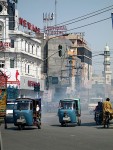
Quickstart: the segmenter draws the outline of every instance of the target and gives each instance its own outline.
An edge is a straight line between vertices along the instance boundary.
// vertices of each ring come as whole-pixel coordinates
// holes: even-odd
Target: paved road
[[[81,126],[71,127],[61,127],[58,121],[58,118],[56,114],[52,113],[50,113],[42,115],[42,129],[40,130],[36,128],[25,128],[25,130],[20,131],[12,124],[8,125],[8,129],[4,131],[3,125],[1,126],[1,130],[3,145],[3,150],[75,150],[73,149],[80,150],[112,150],[113,148],[113,126],[109,126],[111,127],[109,129],[105,129],[101,126],[96,126],[92,116],[87,114],[88,113],[84,112],[82,114],[82,124]]]

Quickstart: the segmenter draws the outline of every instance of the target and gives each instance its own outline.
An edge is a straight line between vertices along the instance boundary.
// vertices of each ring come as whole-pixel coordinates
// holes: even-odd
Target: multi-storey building
[[[56,99],[60,97],[62,97],[62,95],[66,90],[67,86],[70,86],[70,71],[68,67],[67,67],[69,63],[68,62],[68,56],[67,52],[71,44],[69,40],[63,39],[59,37],[58,39],[57,37],[53,38],[49,37],[49,39],[46,45],[46,50],[44,54],[44,59],[46,59],[46,61],[44,67],[44,71],[47,75],[47,79],[46,84],[49,89],[48,91],[51,93],[51,99]],[[61,52],[59,49],[59,45],[62,47]]]
[[[88,44],[85,40],[82,34],[81,33],[79,34],[69,34],[67,37],[66,35],[66,39],[69,39],[72,43],[72,47],[70,47],[76,51],[76,54],[79,59],[80,58],[82,66],[82,76],[81,74],[82,78],[82,82],[81,86],[84,88],[91,88],[91,84],[92,70],[92,54],[91,50],[88,46]]]
[[[30,23],[26,20],[22,18],[19,18],[18,14],[18,10],[15,9],[15,3],[8,0],[8,1],[4,0],[0,0],[0,40],[1,38],[0,47],[0,69],[7,75],[8,79],[8,85],[7,83],[9,93],[8,98],[14,98],[14,88],[18,89],[18,96],[31,97],[35,97],[35,99],[38,95],[38,93],[34,91],[34,84],[40,83],[41,85],[39,86],[42,86],[41,77],[41,65],[42,61],[41,56],[41,41],[36,38],[35,37],[33,33],[35,33],[40,32],[39,28],[38,28]],[[22,29],[23,31],[20,30]]]
[[[90,88],[89,85],[91,85],[92,67],[92,53],[90,49],[89,50],[88,45],[84,39],[83,36],[76,34],[68,34],[68,35],[56,37],[49,38],[46,45],[45,58],[49,58],[46,60],[45,67],[45,71],[47,74],[47,81],[49,84],[49,90],[52,90],[52,94],[55,95],[55,99],[57,97],[62,97],[62,94],[64,97],[67,90],[65,90],[70,88],[70,92],[80,91],[81,88]],[[56,84],[54,83],[55,81],[56,83]]]

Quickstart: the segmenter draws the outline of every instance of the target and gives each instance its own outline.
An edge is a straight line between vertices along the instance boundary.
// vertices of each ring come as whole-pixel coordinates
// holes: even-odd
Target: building
[[[82,73],[82,77],[81,81],[82,79],[81,87],[84,88],[91,88],[91,84],[92,72],[92,52],[88,45],[88,44],[85,40],[83,36],[84,33],[76,33],[78,34],[71,33],[73,34],[68,34],[70,35],[66,36],[67,37],[65,38],[70,40],[72,44],[71,49],[74,49],[78,58],[80,58],[82,67],[82,71],[81,69]]]
[[[7,83],[8,91],[9,95],[8,96],[9,100],[10,98],[12,99],[18,96],[21,97],[28,97],[37,98],[37,96],[39,96],[37,92],[34,92],[34,85],[38,83],[39,81],[41,88],[42,92],[44,87],[43,84],[44,83],[41,79],[41,65],[42,61],[41,54],[41,41],[36,38],[35,37],[35,33],[39,33],[40,29],[31,23],[24,19],[19,17],[18,12],[17,8],[16,10],[16,5],[17,4],[12,1],[0,0],[0,40],[1,38],[0,47],[0,69],[7,75],[8,79],[8,85]],[[14,97],[14,96],[15,88],[18,94]]]
[[[88,45],[81,34],[67,34],[62,36],[56,37],[49,37],[45,46],[45,54],[44,58],[49,58],[48,59],[46,59],[45,67],[45,72],[47,75],[47,85],[50,91],[51,89],[52,91],[52,99],[56,99],[61,98],[66,96],[67,95],[63,93],[68,93],[72,94],[72,93],[76,94],[76,92],[80,92],[81,88],[87,88],[85,89],[91,88],[92,67],[92,53],[88,46]]]

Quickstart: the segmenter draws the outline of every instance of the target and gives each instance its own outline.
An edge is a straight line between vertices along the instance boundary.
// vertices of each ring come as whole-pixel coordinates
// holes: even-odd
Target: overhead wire
[[[70,20],[57,24],[56,26],[67,23],[68,22],[70,22],[77,19],[82,18],[95,13],[106,9],[110,7],[113,7],[113,5],[111,5],[106,7],[105,7],[96,11],[94,11],[90,13],[80,16]]]
[[[100,23],[99,22],[107,20],[111,18],[110,16],[109,18],[103,19],[92,23],[88,24],[78,27],[68,30],[68,31],[80,28],[91,25],[96,23]],[[54,53],[50,56],[49,57],[50,57],[57,53],[58,51]],[[53,37],[53,38],[60,37],[62,36],[60,35],[58,36]],[[48,59],[48,57],[47,57],[44,61]]]
[[[108,18],[107,18],[100,20],[87,24],[80,26],[78,26],[78,27],[67,30],[68,31],[69,31],[81,28],[91,25],[101,22],[112,18],[110,17]]]
[[[109,11],[113,9],[113,5],[104,8],[93,12],[91,13],[88,13],[88,14],[73,19],[62,23],[60,23],[56,25],[56,28],[58,25],[61,25],[61,24],[65,23],[64,26],[69,25],[75,23],[76,22],[82,21],[87,19],[96,16],[96,15],[99,15],[106,12]],[[112,8],[108,9],[107,8],[112,7]],[[66,22],[70,22],[70,23],[68,23],[66,24]],[[102,12],[99,12],[99,11],[102,11]],[[70,22],[70,21],[73,21],[73,22]],[[106,8],[107,10],[105,10]],[[104,10],[103,12],[102,10]],[[96,13],[95,15],[94,13]],[[90,16],[88,16],[89,14]],[[77,19],[79,19],[78,21]],[[74,22],[73,20],[75,20]],[[43,29],[42,30],[43,31]],[[97,12],[98,12],[98,13]],[[93,15],[92,14],[93,14]],[[87,16],[87,17],[86,17]],[[72,30],[72,29],[71,30]],[[70,30],[69,31],[70,31]]]
[[[89,25],[92,25],[100,22],[105,21],[111,18],[111,17],[100,20],[91,23],[93,23],[85,24],[85,25],[79,26],[75,28],[73,28],[66,31],[76,30],[75,29],[83,28],[83,27],[89,26]],[[97,11],[90,13],[89,14],[83,15],[86,16],[94,13],[113,6],[113,5],[107,7],[96,11]],[[98,13],[98,14],[103,13],[110,10],[113,9],[113,8],[110,9],[108,10]],[[54,36],[53,38],[60,37],[62,35]],[[83,18],[83,20],[87,19],[87,17],[86,18]],[[74,19],[77,19],[82,17],[79,17]],[[82,21],[82,19],[78,20],[78,21]],[[89,17],[93,17],[94,15],[91,16]],[[52,56],[55,54],[52,54]],[[51,57],[50,55],[49,57]],[[94,14],[97,15],[97,14]],[[83,17],[83,16],[82,16]],[[74,22],[75,23],[75,22]],[[57,25],[56,25],[57,26]],[[55,53],[56,54],[56,53]]]
[[[112,7],[111,9],[98,13],[84,18],[80,19],[76,21],[74,21],[70,23],[65,24],[65,26],[72,24],[77,22],[82,21],[95,16],[103,13],[107,11],[109,11],[113,9]]]
[[[109,10],[113,9],[113,8],[110,8],[109,10],[104,10],[103,10],[113,6],[113,5],[104,8],[91,13],[87,14],[80,17],[77,17],[77,18],[73,19],[70,21],[84,17],[86,18],[80,19],[80,20],[77,20],[77,22],[80,21],[87,19],[87,18],[95,16],[95,15],[98,15],[107,11],[109,11]],[[78,29],[81,28],[110,19],[112,17],[107,18],[87,24],[85,24],[86,25],[79,26],[75,28],[73,28],[66,31],[71,31],[72,30]],[[88,17],[85,17],[85,16],[87,16],[87,15],[91,15],[91,14],[104,10],[103,12],[101,12]],[[59,51],[56,52],[51,55],[45,59],[44,59],[44,61],[51,57]],[[59,36],[56,36],[52,38],[59,37]],[[72,22],[72,23],[75,23],[75,22]],[[19,24],[17,28],[19,27]],[[66,21],[69,22],[69,21]],[[69,23],[69,24],[71,24]],[[63,22],[64,23],[64,22]],[[57,24],[58,25],[58,24]],[[61,35],[60,35],[61,36]]]

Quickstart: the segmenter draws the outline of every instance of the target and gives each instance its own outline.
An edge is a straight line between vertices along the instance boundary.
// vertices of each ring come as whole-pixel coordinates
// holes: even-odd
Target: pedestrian
[[[106,101],[103,102],[103,123],[105,120],[105,116],[106,112],[110,114],[110,119],[112,119],[113,114],[113,110],[112,105],[110,101],[110,98],[106,98]]]

